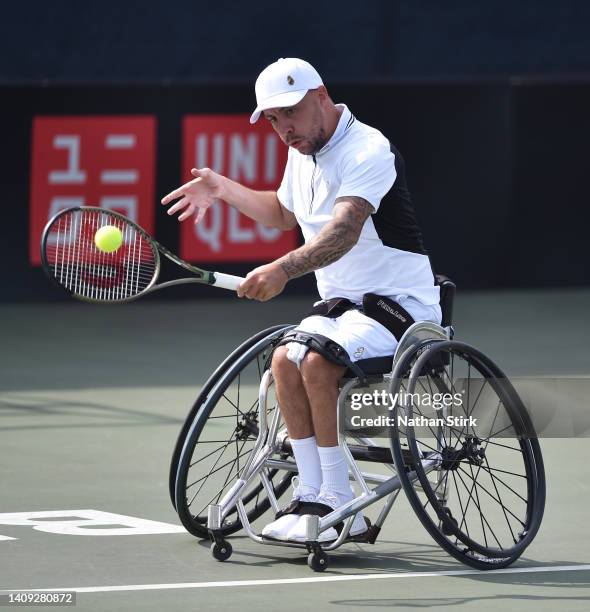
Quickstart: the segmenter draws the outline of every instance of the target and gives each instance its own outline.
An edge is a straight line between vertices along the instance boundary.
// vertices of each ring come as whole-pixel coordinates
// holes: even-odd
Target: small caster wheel
[[[454,534],[446,523],[447,522],[442,522],[441,529],[442,533],[447,536],[452,536]],[[458,527],[458,522],[453,516],[450,509],[445,507],[444,512],[455,526]]]
[[[315,551],[317,552],[312,552],[308,555],[307,564],[313,571],[318,572],[324,571],[328,566],[328,556],[325,552],[321,551]]]
[[[233,549],[230,543],[226,541],[222,541],[219,543],[215,542],[211,544],[211,552],[214,558],[219,561],[226,561],[232,555]]]

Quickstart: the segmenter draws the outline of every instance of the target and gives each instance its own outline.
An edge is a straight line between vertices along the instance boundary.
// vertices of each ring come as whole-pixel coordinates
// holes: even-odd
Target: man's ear
[[[325,85],[320,85],[317,89],[317,91],[322,93],[325,95],[329,94],[328,93],[326,88]]]
[[[328,100],[329,102],[330,98],[326,88],[324,85],[322,85],[316,89],[318,98],[321,104],[324,105]]]

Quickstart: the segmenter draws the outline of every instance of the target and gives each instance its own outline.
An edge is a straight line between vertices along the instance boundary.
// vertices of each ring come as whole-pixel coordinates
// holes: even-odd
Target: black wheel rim
[[[457,342],[441,342],[435,344],[414,362],[406,393],[420,392],[425,394],[458,392],[457,383],[467,384],[467,402],[461,407],[466,418],[476,411],[477,403],[486,392],[488,405],[493,394],[497,400],[497,412],[491,419],[488,437],[479,436],[467,425],[462,428],[446,427],[399,428],[396,434],[407,439],[415,479],[406,478],[411,485],[415,506],[423,515],[421,520],[431,523],[453,548],[482,562],[497,563],[521,554],[537,532],[544,507],[544,473],[537,439],[521,436],[524,432],[531,433],[524,406],[503,374],[489,359],[472,347]],[[403,409],[408,417],[433,417],[432,412],[411,404]],[[429,457],[437,459],[438,469],[427,474],[424,466]],[[448,356],[446,368],[441,368],[441,355]],[[474,384],[474,372],[478,373],[478,385]],[[508,425],[513,431],[500,431]],[[457,366],[462,359],[464,368]],[[505,413],[498,419],[501,409]]]

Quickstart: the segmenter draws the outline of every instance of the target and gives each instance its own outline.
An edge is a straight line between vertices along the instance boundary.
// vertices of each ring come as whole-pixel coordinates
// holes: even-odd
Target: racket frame
[[[214,286],[231,290],[235,290],[243,278],[216,272],[207,271],[192,265],[183,260],[157,241],[135,222],[121,214],[111,210],[90,206],[78,206],[61,210],[50,219],[43,230],[41,241],[41,258],[43,269],[51,279],[53,283],[77,299],[91,303],[110,304],[124,303],[136,300],[145,295],[164,288],[184,284],[202,284]],[[131,296],[117,299],[98,299],[83,295],[69,288],[58,281],[47,258],[46,249],[48,236],[58,218],[67,214],[72,214],[77,211],[94,212],[109,215],[136,230],[151,247],[154,257],[154,271],[151,280],[148,285],[139,292]],[[161,253],[169,260],[195,275],[195,277],[180,278],[156,284],[161,270]]]

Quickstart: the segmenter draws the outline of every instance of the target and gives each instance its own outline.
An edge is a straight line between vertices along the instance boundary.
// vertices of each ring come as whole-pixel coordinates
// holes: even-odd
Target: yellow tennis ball
[[[119,249],[123,242],[123,236],[121,231],[117,226],[107,225],[98,229],[94,237],[94,241],[97,248],[101,251],[107,253],[111,253]]]

